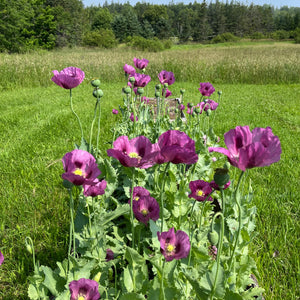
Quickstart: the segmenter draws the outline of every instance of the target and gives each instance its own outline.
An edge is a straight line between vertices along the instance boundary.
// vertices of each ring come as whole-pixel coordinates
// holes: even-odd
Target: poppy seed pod
[[[91,85],[94,87],[99,87],[101,82],[100,81],[99,79],[94,79],[91,81]]]
[[[129,79],[130,84],[131,83],[134,83],[136,81],[135,77],[131,76]]]
[[[155,92],[155,97],[158,98],[160,97],[160,92],[156,91],[158,92]]]
[[[144,89],[142,88],[138,88],[137,91],[138,94],[141,95],[144,93]]]
[[[103,91],[100,89],[95,89],[93,92],[93,96],[96,98],[101,98],[103,95]]]
[[[214,179],[215,183],[219,186],[222,187],[227,183],[229,182],[230,178],[229,174],[228,173],[228,169],[218,168],[215,170]]]
[[[154,87],[158,90],[162,89],[161,88],[161,85],[159,84],[158,84]]]
[[[128,86],[127,86],[123,88],[123,92],[126,94],[130,94],[131,92],[131,88]]]

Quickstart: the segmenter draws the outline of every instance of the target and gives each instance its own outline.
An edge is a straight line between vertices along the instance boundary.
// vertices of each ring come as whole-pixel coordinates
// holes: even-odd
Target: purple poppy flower
[[[133,201],[133,212],[137,220],[144,223],[146,226],[148,222],[151,218],[154,221],[158,220],[159,216],[159,211],[160,211],[158,202],[152,197],[148,196],[144,196],[137,201]]]
[[[144,58],[142,59],[135,58],[133,59],[135,67],[142,70],[142,69],[146,68],[149,62],[148,60]]]
[[[200,83],[200,88],[198,89],[203,96],[207,96],[208,97],[215,92],[215,89],[210,82],[202,82],[204,83]]]
[[[98,168],[95,158],[88,152],[83,150],[76,149],[72,151],[65,154],[62,160],[65,173],[62,174],[62,178],[71,182],[75,185],[90,184],[102,173]]]
[[[146,97],[141,97],[141,102],[143,102],[145,104],[149,104],[150,99]]]
[[[114,109],[112,109],[112,113],[114,114],[118,114],[119,113],[118,110]]]
[[[212,100],[208,99],[209,100],[204,101],[199,104],[199,106],[201,109],[201,114],[204,108],[204,111],[207,111],[208,109],[212,110],[216,110],[219,104],[216,102]]]
[[[1,266],[4,260],[4,256],[0,250],[0,264]]]
[[[209,196],[208,198],[208,195],[213,191],[212,188],[208,182],[201,180],[195,180],[197,181],[192,181],[189,183],[189,187],[191,191],[191,194],[189,194],[188,198],[193,198],[198,201],[202,202],[203,201],[213,201],[213,198]]]
[[[69,287],[71,295],[70,300],[97,300],[100,298],[100,294],[98,290],[99,285],[96,281],[89,279],[81,278],[81,279],[70,282]]]
[[[131,113],[130,117],[129,117],[132,122],[134,122],[134,113]],[[138,116],[136,116],[136,121],[138,121]]]
[[[193,164],[197,162],[198,156],[195,151],[195,141],[191,139],[188,135],[183,132],[176,130],[170,130],[162,134],[161,134],[156,144],[154,144],[153,159],[155,162],[161,164],[167,162],[171,162],[175,164],[183,163],[186,164]]]
[[[150,76],[145,74],[136,73],[133,75],[131,75],[135,78],[134,87],[144,87],[151,81],[151,77]],[[130,82],[127,84],[131,87],[132,86]]]
[[[224,138],[227,149],[220,147],[209,147],[209,152],[218,152],[226,155],[230,164],[244,171],[254,167],[258,167],[267,166],[280,160],[280,156],[282,152],[279,138],[272,133],[272,129],[270,127],[264,128],[256,128],[250,131],[249,126],[237,126],[237,127],[224,134]]]
[[[185,110],[185,107],[182,103],[181,105],[180,103],[179,108],[181,111]]]
[[[166,261],[171,261],[174,259],[179,259],[187,257],[189,253],[190,249],[190,242],[189,237],[184,231],[178,230],[175,234],[174,228],[171,228],[169,231],[160,233],[158,232],[157,231],[158,239],[160,242],[160,249],[161,253],[165,256]]]
[[[162,70],[158,76],[160,83],[163,84],[167,83],[168,85],[172,85],[175,81],[175,77],[173,73],[174,72],[170,72],[163,70],[163,72]]]
[[[84,196],[89,197],[87,196],[95,197],[99,195],[103,195],[105,193],[105,189],[107,185],[107,182],[104,180],[99,181],[97,177],[93,182],[90,182],[86,184],[83,184],[84,191],[83,192]]]
[[[114,259],[114,254],[112,250],[108,248],[106,251],[106,258],[105,256],[106,262],[107,262]]]
[[[212,186],[210,187],[216,190],[220,190],[219,185],[216,183],[215,182],[213,179],[210,183],[209,181],[209,185]],[[231,182],[232,181],[228,181],[223,187],[223,189],[226,189],[230,186]]]
[[[187,114],[188,114],[192,115],[194,110],[194,107],[190,107],[188,106],[187,110]]]
[[[133,66],[125,64],[123,67],[124,72],[129,75],[131,76],[135,74],[136,72],[135,68]]]
[[[146,189],[140,186],[136,186],[135,188],[134,186],[133,193],[133,200],[138,201],[140,198],[150,196],[150,192]],[[130,204],[130,199],[129,202]]]
[[[165,92],[165,98],[167,98],[172,95],[172,92],[167,89],[166,88],[166,93],[164,89],[162,89],[162,94],[163,96]]]
[[[59,72],[56,69],[52,71],[54,75],[51,79],[52,81],[61,87],[65,89],[71,89],[77,87],[83,80],[85,76],[84,72],[80,69],[75,67],[68,67]]]
[[[118,159],[123,166],[128,167],[148,168],[154,165],[156,163],[148,158],[152,155],[153,147],[151,141],[147,137],[143,136],[139,136],[130,140],[129,140],[127,136],[119,136],[113,144],[113,149],[107,149],[107,155]]]

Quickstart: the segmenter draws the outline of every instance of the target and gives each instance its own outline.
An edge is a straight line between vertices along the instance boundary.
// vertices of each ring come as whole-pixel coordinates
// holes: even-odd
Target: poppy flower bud
[[[63,186],[67,189],[71,189],[73,187],[73,183],[69,181],[64,179],[63,182]]]
[[[180,89],[180,93],[183,94],[185,93],[185,89]]]
[[[176,108],[175,111],[175,113],[178,113],[178,108]]]
[[[218,91],[218,95],[222,95],[222,91]]]
[[[32,247],[30,244],[26,243],[26,250],[31,254],[33,254]]]
[[[93,280],[97,282],[99,282],[101,277],[101,272],[99,272],[94,276]]]
[[[100,85],[100,80],[98,79],[94,79],[91,81],[91,85],[94,87],[99,87]]]
[[[214,179],[215,183],[220,187],[223,187],[225,184],[229,182],[230,178],[230,177],[228,173],[228,169],[222,168],[218,168],[215,170]]]
[[[224,163],[223,168],[229,170],[231,165],[228,161]]]
[[[158,92],[155,92],[155,96],[156,98],[160,97],[160,92],[156,91]]]
[[[168,83],[164,83],[164,88],[166,89],[168,87]]]
[[[128,86],[127,86],[123,88],[123,92],[126,94],[130,94],[131,92],[131,88]]]
[[[214,246],[216,246],[218,243],[219,237],[218,233],[214,230],[209,232],[207,237],[208,237],[209,242]]]
[[[135,77],[131,76],[130,78],[129,76],[129,82],[133,84],[136,80]]]
[[[188,107],[191,108],[194,106],[193,103],[188,103]]]
[[[198,115],[201,111],[200,107],[196,107],[195,110],[195,111]]]
[[[95,89],[93,92],[93,96],[96,98],[101,98],[103,95],[103,91],[100,89]]]
[[[140,96],[141,95],[144,93],[144,89],[139,87],[137,90],[137,92]]]
[[[211,115],[211,109],[207,109],[206,111],[206,115],[209,116]]]
[[[154,87],[159,91],[161,89],[161,85],[159,84],[158,84]]]

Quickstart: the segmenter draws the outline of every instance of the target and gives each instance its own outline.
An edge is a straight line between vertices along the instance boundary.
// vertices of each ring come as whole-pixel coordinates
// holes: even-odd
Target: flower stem
[[[240,201],[238,200],[237,195],[239,189],[240,183],[241,185],[241,180],[245,172],[243,171],[242,171],[239,177],[237,186],[234,193],[235,201],[238,207],[239,220],[238,231],[234,246],[230,259],[229,266],[229,273],[231,270],[233,261],[235,253],[239,239],[241,231],[242,225],[242,218]]]
[[[70,233],[69,250],[69,255],[71,255],[72,243],[73,245],[73,256],[75,257],[76,248],[75,241],[75,237],[74,220],[74,202],[72,193],[72,189],[73,188],[69,189],[70,201],[70,219],[71,217],[70,224]]]
[[[72,89],[70,89],[70,105],[72,113],[74,114],[78,121],[81,132],[81,138],[83,141],[83,131],[80,119],[78,115],[76,113],[73,108],[72,97]]]
[[[212,224],[213,224],[216,217],[219,216],[220,216],[222,220],[221,223],[221,230],[219,238],[217,253],[217,268],[215,276],[214,284],[212,290],[211,296],[211,300],[212,300],[214,295],[217,283],[219,270],[220,266],[220,259],[223,245],[224,229],[224,223],[225,205],[224,190],[221,188],[220,187],[222,199],[222,213],[220,212],[216,214],[215,215],[213,219]]]
[[[135,174],[135,170],[133,167],[132,172],[132,182],[131,187],[130,204],[130,216],[132,231],[132,248],[134,248],[134,225],[133,208],[133,192],[134,188]]]
[[[93,128],[96,117],[97,108],[98,102],[98,98],[97,101],[95,105],[94,114],[94,115],[91,125],[90,136],[89,147],[89,151],[91,154],[92,146],[92,138]]]
[[[101,103],[99,100],[99,109],[98,124],[97,137],[96,144],[96,148],[98,151],[99,141],[100,131],[100,127],[101,123],[100,125],[101,119]]]
[[[161,290],[162,300],[165,300],[164,284],[164,273],[165,261],[164,259],[162,268],[161,281]]]
[[[161,190],[160,196],[161,208],[161,232],[163,232],[164,215],[164,205],[163,194],[165,186],[166,176],[166,174],[170,164],[170,163],[169,161],[166,165],[163,176],[163,178]]]

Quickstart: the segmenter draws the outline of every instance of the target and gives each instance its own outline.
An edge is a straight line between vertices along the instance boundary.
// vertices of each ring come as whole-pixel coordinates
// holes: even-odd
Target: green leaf
[[[65,290],[65,291],[57,296],[55,300],[69,300],[70,298],[70,292],[69,290]]]
[[[132,264],[133,266],[137,264],[139,265],[143,265],[145,263],[145,259],[135,250],[127,246],[125,254],[125,257],[131,266]]]
[[[257,297],[262,296],[262,295],[264,291],[264,289],[259,287],[256,287],[252,288],[243,293],[242,294],[243,299],[246,300],[251,300],[255,297]]]
[[[30,284],[28,288],[28,297],[33,300],[37,300],[40,299],[39,294],[36,287],[32,284]]]
[[[130,209],[130,206],[127,204],[125,204],[118,207],[113,211],[112,211],[105,213],[101,214],[98,222],[102,226],[119,217],[127,213],[129,213]]]
[[[145,300],[145,299],[144,295],[135,293],[126,293],[128,294],[124,294],[118,299],[123,300]]]
[[[61,277],[53,271],[49,267],[45,266],[41,266],[41,268],[45,275],[45,278],[43,284],[50,292],[52,295],[57,296],[58,296],[58,294],[64,290],[64,285],[66,284],[66,280],[65,279]]]
[[[227,290],[225,296],[224,300],[243,300],[243,296],[242,298],[240,295],[229,290]]]
[[[124,270],[124,278],[123,276],[124,281],[124,285],[127,291],[129,292],[133,291],[133,283],[132,268],[130,271],[128,265]]]

